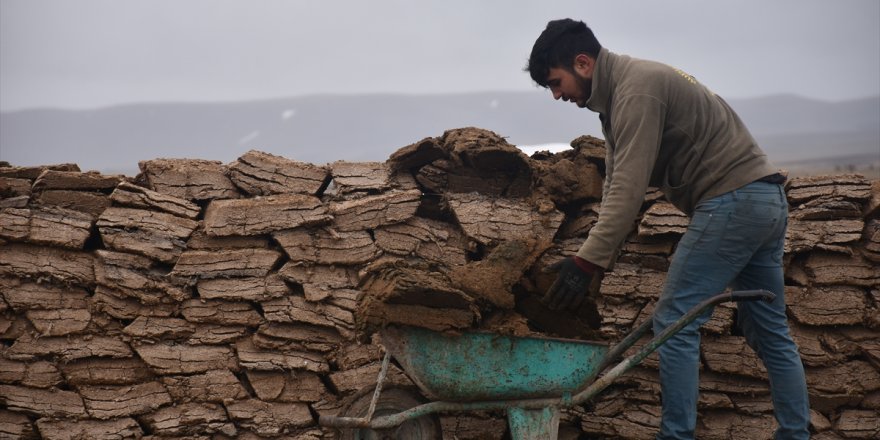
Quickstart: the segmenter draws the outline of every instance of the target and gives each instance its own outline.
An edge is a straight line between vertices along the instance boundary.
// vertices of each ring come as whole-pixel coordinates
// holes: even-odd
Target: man
[[[544,298],[551,308],[578,306],[586,295],[596,294],[603,271],[609,266],[632,227],[649,186],[660,187],[669,201],[688,215],[691,221],[673,256],[653,320],[654,333],[658,333],[698,303],[730,286],[738,290],[767,289],[778,295],[773,303],[751,302],[738,304],[738,322],[749,345],[754,349],[768,370],[779,439],[809,439],[809,405],[802,363],[796,345],[790,336],[785,313],[782,258],[787,216],[787,200],[781,184],[785,180],[768,161],[744,125],[728,104],[686,73],[662,64],[615,54],[602,47],[591,30],[583,22],[565,19],[550,21],[532,49],[527,69],[535,83],[551,90],[553,97],[599,113],[606,142],[606,173],[599,219],[576,255],[553,266],[560,273]],[[695,430],[698,393],[700,326],[710,317],[707,312],[659,348],[663,412],[658,439],[693,439]]]

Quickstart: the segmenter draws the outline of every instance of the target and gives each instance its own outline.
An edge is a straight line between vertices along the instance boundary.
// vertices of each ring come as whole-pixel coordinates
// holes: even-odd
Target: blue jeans
[[[658,333],[704,299],[723,291],[729,286],[736,290],[767,289],[777,294],[774,302],[744,302],[738,304],[738,323],[750,347],[755,350],[768,372],[775,416],[779,426],[776,435],[776,439],[809,439],[809,403],[803,367],[798,350],[789,333],[785,308],[782,258],[788,215],[786,197],[781,185],[754,182],[739,189],[702,202],[696,208],[690,223],[673,256],[665,286],[657,305],[653,319],[654,332]],[[661,426],[657,439],[694,439],[699,383],[700,345],[699,327],[712,315],[707,312],[675,335],[659,348],[661,389],[663,403]]]

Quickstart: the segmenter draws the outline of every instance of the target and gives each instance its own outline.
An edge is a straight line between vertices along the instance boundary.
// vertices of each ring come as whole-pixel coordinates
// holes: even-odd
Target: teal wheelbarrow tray
[[[342,428],[344,437],[358,439],[389,438],[423,439],[439,438],[439,423],[428,423],[424,415],[468,411],[506,410],[511,436],[514,440],[557,439],[560,408],[586,403],[604,390],[616,379],[648,356],[667,340],[702,314],[721,302],[752,300],[774,301],[775,294],[762,290],[723,292],[700,303],[630,356],[611,366],[650,329],[652,320],[648,319],[616,345],[566,339],[508,336],[482,332],[469,332],[453,335],[412,327],[387,327],[379,332],[386,354],[372,395],[363,394],[359,408],[343,412],[342,416],[321,416],[318,421],[322,426]],[[424,395],[433,401],[425,403],[412,399],[400,407],[380,405],[384,379],[392,356]]]

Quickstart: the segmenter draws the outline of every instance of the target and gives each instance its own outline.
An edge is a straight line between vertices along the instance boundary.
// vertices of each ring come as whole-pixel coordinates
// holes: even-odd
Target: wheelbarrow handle
[[[360,417],[348,417],[328,415],[319,415],[319,425],[324,426],[338,428],[371,428],[371,419]]]
[[[755,301],[762,300],[768,303],[774,302],[776,296],[774,293],[766,290],[744,290],[742,291],[734,291],[729,293],[730,300],[739,302],[740,301]]]
[[[679,331],[688,325],[705,312],[720,303],[736,301],[755,301],[762,300],[769,303],[775,300],[776,296],[773,292],[765,290],[745,290],[720,293],[707,299],[696,305],[683,315],[675,322],[663,330],[634,354],[620,362],[586,388],[575,395],[572,400],[576,403],[581,403],[590,399],[606,388],[618,377],[633,367],[637,365]],[[651,326],[652,319],[649,318],[621,342],[613,347],[602,361],[600,370],[606,368],[619,356],[635,343]],[[597,370],[595,374],[597,375],[601,372]]]

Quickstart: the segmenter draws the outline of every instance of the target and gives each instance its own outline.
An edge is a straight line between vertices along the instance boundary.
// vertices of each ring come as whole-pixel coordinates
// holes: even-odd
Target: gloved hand
[[[545,294],[542,300],[551,310],[569,309],[573,311],[578,309],[586,297],[597,295],[604,273],[602,268],[577,256],[573,256],[562,260],[545,268],[544,272],[558,272],[557,278]]]

